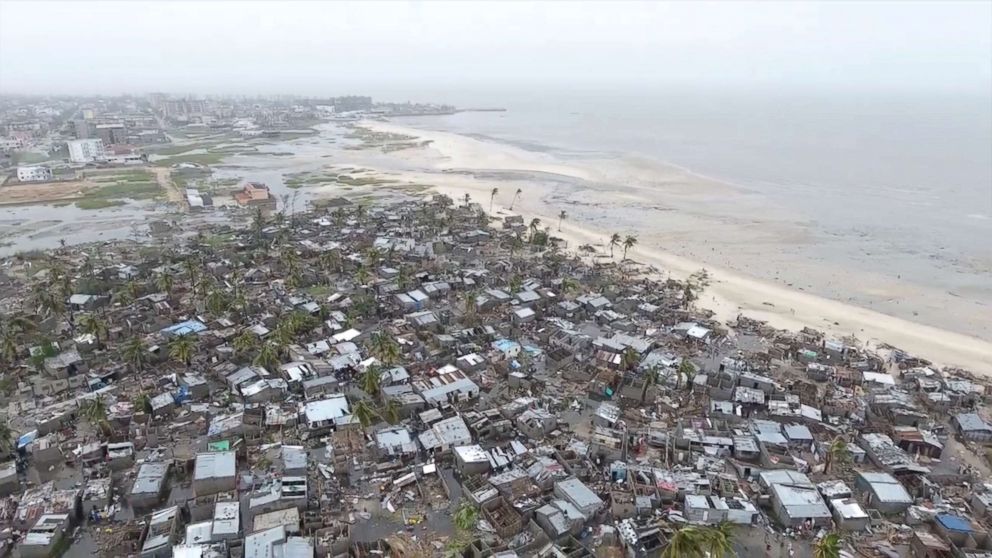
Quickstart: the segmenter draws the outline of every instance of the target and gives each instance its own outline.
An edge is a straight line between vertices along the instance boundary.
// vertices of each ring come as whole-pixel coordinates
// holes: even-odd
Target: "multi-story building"
[[[17,177],[20,182],[42,182],[52,180],[53,174],[50,168],[43,166],[22,166],[17,168]]]
[[[86,163],[106,159],[106,151],[104,143],[101,139],[80,139],[67,142],[70,160],[76,163]]]

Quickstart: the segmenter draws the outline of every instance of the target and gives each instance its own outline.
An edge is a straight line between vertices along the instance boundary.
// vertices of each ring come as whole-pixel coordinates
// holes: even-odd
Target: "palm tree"
[[[106,323],[94,314],[89,314],[80,318],[80,325],[83,332],[94,335],[97,345],[100,345],[103,339],[105,339],[108,332],[108,327]]]
[[[390,398],[382,408],[381,415],[389,424],[394,425],[400,422],[401,417],[401,413],[400,413],[402,406],[397,400]]]
[[[261,238],[265,223],[264,215],[261,207],[256,207],[253,215],[252,224],[252,228],[255,244],[258,245],[261,243]]]
[[[696,375],[696,368],[687,358],[683,358],[678,368],[677,387],[681,387],[682,378],[684,377],[686,389],[691,390],[692,388],[693,381]]]
[[[107,405],[102,395],[98,395],[92,398],[86,399],[81,405],[81,415],[94,426],[105,427],[107,419]]]
[[[499,189],[494,187],[491,191],[490,202],[490,214],[494,213],[493,212],[493,203],[495,196],[499,193]]]
[[[529,227],[530,231],[530,237],[529,242],[533,243],[536,235],[539,230],[541,224],[541,220],[538,218],[533,218],[530,223]]]
[[[381,389],[382,369],[376,365],[370,365],[365,369],[360,378],[359,384],[362,390],[372,397],[377,397],[379,394]]]
[[[0,418],[0,453],[5,454],[12,452],[15,446],[13,436],[13,432],[6,418]]]
[[[196,297],[197,289],[198,266],[197,263],[192,256],[185,258],[184,264],[188,275],[188,278],[193,296]]]
[[[734,555],[733,545],[733,541],[735,534],[735,525],[726,520],[719,523],[704,532],[706,550],[709,552],[709,558],[723,558],[729,555]]]
[[[127,342],[122,348],[120,352],[121,358],[130,365],[133,372],[140,372],[147,363],[148,359],[147,349],[143,341],[139,337],[134,337]]]
[[[670,539],[668,545],[662,553],[662,558],[704,558],[704,554],[705,534],[697,527],[689,526],[679,529]]]
[[[845,439],[839,436],[837,436],[831,443],[827,451],[826,460],[824,470],[825,474],[831,472],[833,465],[837,463],[844,463],[849,459],[850,455],[848,451],[847,443]]]
[[[562,223],[563,221],[567,216],[567,214],[565,210],[561,210],[559,214],[558,232],[561,232]]]
[[[270,341],[263,344],[253,361],[254,366],[260,366],[268,370],[273,370],[279,366],[280,362],[279,356],[280,350],[274,343]]]
[[[622,241],[620,233],[614,233],[611,237],[609,242],[610,250],[610,256],[612,260],[614,257],[614,247],[621,245]]]
[[[219,316],[226,312],[230,306],[230,302],[226,293],[218,288],[213,288],[208,294],[206,300],[206,307],[214,316]]]
[[[394,364],[400,360],[400,348],[393,336],[386,332],[375,332],[371,337],[371,346],[372,354],[381,361],[388,366]]]
[[[632,347],[626,347],[622,354],[622,367],[628,370],[632,370],[640,363],[641,355]]]
[[[159,290],[166,293],[166,294],[170,294],[173,288],[174,280],[171,274],[167,273],[162,273],[156,277],[156,285]]]
[[[839,534],[831,532],[827,534],[815,544],[813,558],[839,558],[841,554],[842,541]]]
[[[153,410],[150,397],[146,392],[142,392],[134,397],[133,403],[135,410],[139,410],[144,413],[150,415],[152,414]]]
[[[361,285],[366,285],[371,277],[369,271],[364,266],[360,266],[355,275],[356,281]]]
[[[366,258],[368,262],[369,267],[375,268],[381,260],[382,255],[379,249],[373,247],[366,250]]]
[[[196,351],[196,343],[192,335],[181,335],[172,339],[168,344],[169,353],[172,358],[188,367],[190,366],[192,358]]]
[[[632,235],[628,235],[623,242],[623,259],[626,260],[627,258],[627,254],[628,250],[634,247],[637,243],[638,239]]]
[[[466,531],[470,531],[474,529],[478,522],[478,509],[466,499],[463,498],[452,516],[454,524],[459,530]]]
[[[246,354],[255,350],[258,346],[258,338],[251,330],[245,329],[233,340],[233,346],[236,352],[242,354]]]
[[[561,289],[563,293],[568,293],[568,292],[577,290],[579,286],[577,281],[570,277],[566,277],[562,279],[561,285]]]
[[[365,399],[361,399],[353,406],[352,413],[359,421],[363,430],[367,429],[372,424],[376,421],[377,415],[373,407]]]
[[[4,330],[0,339],[0,355],[8,366],[12,366],[17,359],[19,353],[16,338],[16,334],[12,331],[8,330]]]
[[[511,203],[508,210],[512,211],[515,203],[518,198],[522,193],[522,189],[518,188],[515,193],[513,199],[512,197]]]

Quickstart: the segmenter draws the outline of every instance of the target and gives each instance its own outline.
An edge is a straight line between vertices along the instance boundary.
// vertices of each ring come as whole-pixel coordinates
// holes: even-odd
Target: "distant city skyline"
[[[208,94],[293,94],[308,95],[362,93],[399,101],[411,95],[422,101],[447,90],[536,87],[589,89],[666,86],[759,89],[945,92],[987,95],[992,91],[992,4],[987,2],[697,3],[392,3],[140,2],[25,2],[0,0],[0,92],[10,94],[106,94],[160,92]]]

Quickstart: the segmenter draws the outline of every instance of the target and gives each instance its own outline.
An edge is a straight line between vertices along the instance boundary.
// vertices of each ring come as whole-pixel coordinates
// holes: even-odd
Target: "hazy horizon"
[[[707,88],[717,90],[835,92],[992,95],[992,2],[772,3],[391,3],[141,2],[26,2],[4,0],[0,2],[0,94],[135,94],[156,91],[197,94],[304,95],[368,94],[393,100],[441,100],[449,90],[495,92],[504,89],[615,91],[627,88]]]

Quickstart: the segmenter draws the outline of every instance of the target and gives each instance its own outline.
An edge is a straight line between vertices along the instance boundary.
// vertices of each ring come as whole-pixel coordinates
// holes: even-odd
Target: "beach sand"
[[[514,201],[512,211],[528,219],[538,218],[573,249],[585,243],[603,248],[613,232],[637,234],[639,241],[628,257],[681,279],[705,267],[713,280],[698,304],[714,311],[720,320],[732,320],[739,314],[766,321],[774,327],[797,330],[808,325],[837,337],[853,336],[867,345],[889,344],[942,365],[957,366],[992,376],[992,344],[987,340],[867,308],[853,296],[847,301],[846,285],[870,303],[906,312],[922,316],[930,305],[946,312],[948,304],[961,304],[960,319],[970,328],[971,319],[979,331],[988,331],[990,317],[971,312],[964,301],[942,298],[926,288],[832,266],[825,262],[810,262],[796,256],[803,246],[812,241],[808,229],[790,219],[784,211],[737,188],[684,170],[637,159],[625,160],[623,165],[587,160],[563,163],[548,155],[450,133],[418,130],[390,123],[367,122],[362,125],[380,131],[414,136],[431,142],[430,147],[401,150],[390,154],[405,161],[412,170],[400,173],[406,181],[436,185],[436,190],[460,201],[466,193],[488,210],[492,187],[500,188],[492,207],[495,214],[506,214],[517,187],[525,192]],[[775,265],[789,270],[792,276],[809,276],[837,287],[830,297],[807,292],[813,286],[758,278],[751,270],[761,269],[767,276]],[[730,204],[740,217],[729,219],[725,210],[717,220],[708,210],[720,204]],[[558,212],[563,208],[569,213],[558,232]]]

